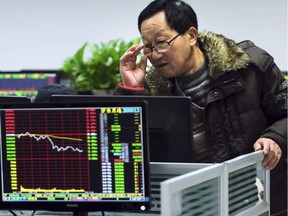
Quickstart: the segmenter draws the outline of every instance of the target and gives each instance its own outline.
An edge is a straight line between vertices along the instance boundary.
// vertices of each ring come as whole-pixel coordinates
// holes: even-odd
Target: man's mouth
[[[163,64],[159,64],[158,67],[161,68],[167,65],[167,63],[161,63]]]

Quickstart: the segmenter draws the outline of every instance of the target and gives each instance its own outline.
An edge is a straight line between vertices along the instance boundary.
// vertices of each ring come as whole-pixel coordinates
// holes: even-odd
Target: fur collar
[[[209,75],[214,79],[219,77],[226,73],[237,70],[241,69],[246,68],[250,61],[248,56],[236,43],[236,42],[221,35],[210,32],[201,32],[198,36],[198,41],[200,49],[203,51],[206,58],[208,62],[209,71]],[[173,86],[171,80],[162,77],[152,68],[148,74],[146,78],[146,86],[151,95],[167,95],[171,94],[171,89]]]

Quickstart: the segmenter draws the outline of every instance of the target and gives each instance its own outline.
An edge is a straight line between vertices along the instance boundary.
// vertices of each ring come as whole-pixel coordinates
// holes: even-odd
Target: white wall
[[[70,56],[87,41],[92,42],[106,42],[112,39],[122,38],[128,41],[139,36],[137,28],[137,18],[140,11],[151,1],[148,0],[26,0],[0,0],[0,70],[41,69],[59,69],[66,58]],[[199,30],[210,30],[220,33],[237,41],[248,39],[252,40],[258,45],[273,55],[280,69],[287,71],[287,0],[186,0],[195,10],[198,15],[199,23]]]

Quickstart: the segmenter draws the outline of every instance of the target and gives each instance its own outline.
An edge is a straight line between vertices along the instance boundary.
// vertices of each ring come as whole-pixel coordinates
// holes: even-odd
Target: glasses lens
[[[169,49],[169,44],[165,41],[166,42],[158,43],[159,44],[155,45],[155,49],[159,52],[163,52]]]

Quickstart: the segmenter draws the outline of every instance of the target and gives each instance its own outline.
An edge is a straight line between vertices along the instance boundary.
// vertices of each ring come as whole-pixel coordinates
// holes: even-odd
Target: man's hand
[[[271,170],[276,167],[282,155],[282,151],[278,144],[272,140],[268,138],[260,138],[255,142],[253,146],[255,150],[256,151],[263,150],[265,156],[263,162],[264,169]]]
[[[139,45],[134,45],[128,49],[123,55],[120,59],[120,70],[122,81],[125,86],[132,87],[137,87],[141,86],[145,78],[146,72],[147,60],[147,56],[143,56],[141,60],[141,64],[139,68],[136,64],[137,56],[140,52],[143,46]]]

